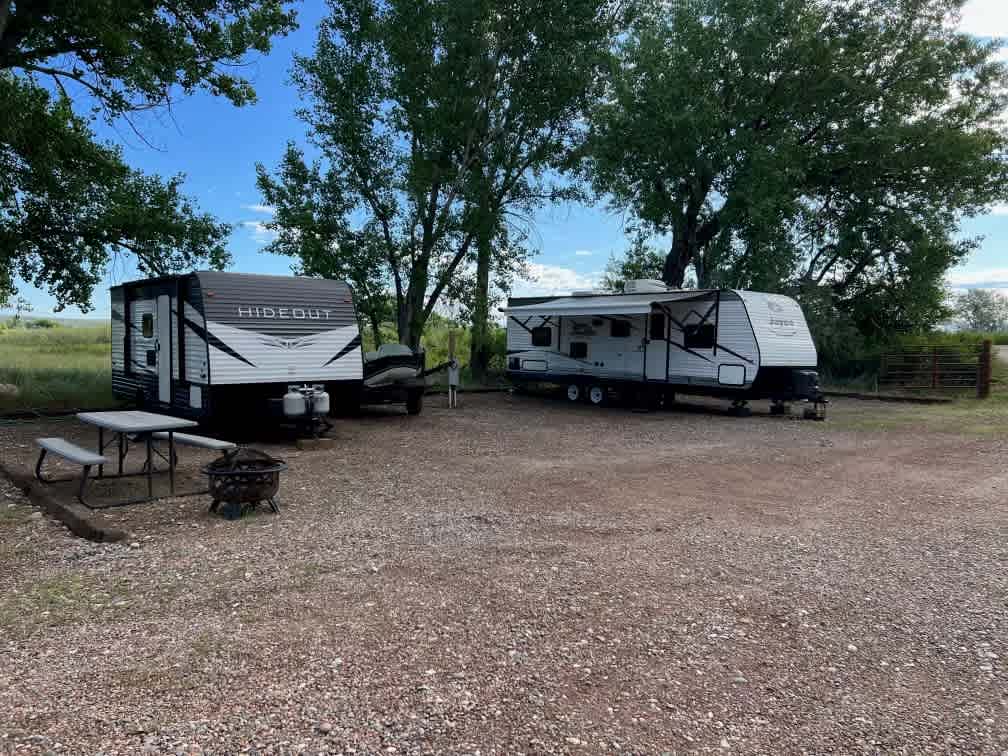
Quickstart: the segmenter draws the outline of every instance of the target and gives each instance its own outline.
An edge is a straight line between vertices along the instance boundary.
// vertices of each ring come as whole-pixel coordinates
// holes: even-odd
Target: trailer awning
[[[707,290],[690,290],[677,292],[573,297],[561,297],[540,303],[503,308],[501,312],[512,317],[542,315],[575,316],[606,315],[638,315],[650,313],[654,305],[663,303],[707,299],[715,292]]]

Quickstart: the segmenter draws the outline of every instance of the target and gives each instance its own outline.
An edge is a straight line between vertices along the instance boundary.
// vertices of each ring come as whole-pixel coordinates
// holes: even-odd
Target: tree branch
[[[447,268],[440,275],[437,284],[429,296],[427,303],[424,308],[424,319],[428,318],[433,310],[444,289],[453,276],[456,270],[462,261],[467,256],[469,248],[474,237],[474,233],[471,230],[466,236],[458,251]]]

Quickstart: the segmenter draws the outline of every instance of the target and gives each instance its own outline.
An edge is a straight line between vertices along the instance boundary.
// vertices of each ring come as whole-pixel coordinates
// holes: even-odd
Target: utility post
[[[448,376],[448,404],[449,408],[457,408],[457,391],[459,383],[459,364],[456,357],[456,332],[453,330],[449,330],[449,353]]]

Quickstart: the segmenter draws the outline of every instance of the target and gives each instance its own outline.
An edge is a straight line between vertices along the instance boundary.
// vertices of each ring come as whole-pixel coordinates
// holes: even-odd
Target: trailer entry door
[[[160,403],[171,404],[171,328],[172,324],[170,300],[169,295],[159,295],[157,299],[156,328],[157,335],[156,354],[158,381],[158,396]]]
[[[666,316],[662,311],[654,310],[649,316],[647,322],[648,331],[645,347],[645,379],[651,381],[667,381],[668,351],[668,321]]]

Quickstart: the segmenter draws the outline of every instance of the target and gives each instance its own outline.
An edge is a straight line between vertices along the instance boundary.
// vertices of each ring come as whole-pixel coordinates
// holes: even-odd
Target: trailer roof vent
[[[624,293],[629,294],[656,293],[663,293],[671,290],[662,281],[654,279],[639,279],[635,280],[629,280],[624,283]]]

